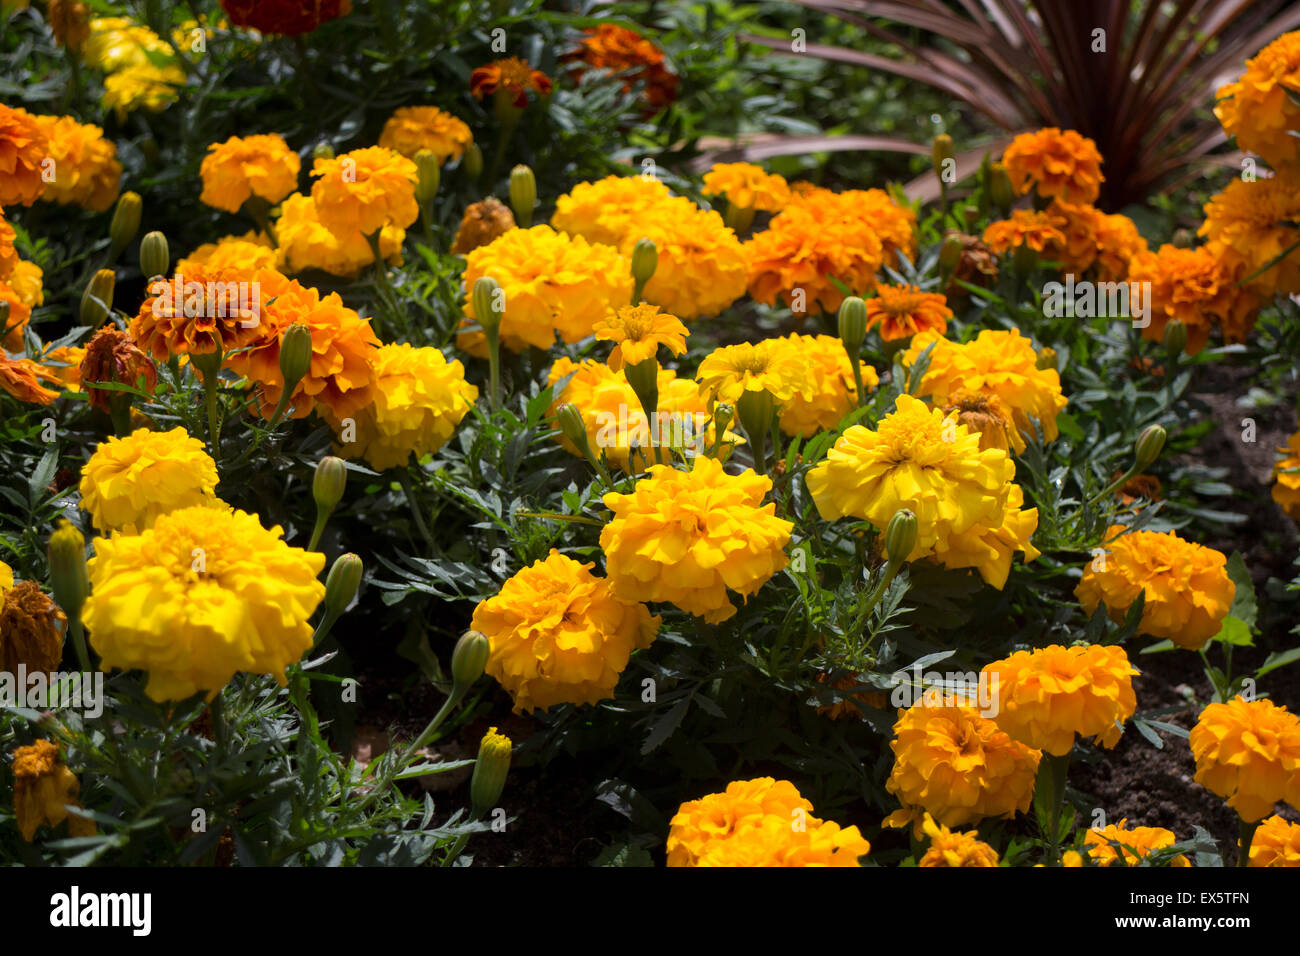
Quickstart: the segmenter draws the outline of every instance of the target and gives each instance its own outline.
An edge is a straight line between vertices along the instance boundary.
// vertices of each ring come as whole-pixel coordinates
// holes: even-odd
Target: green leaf
[[[1284,651],[1271,653],[1258,670],[1255,675],[1257,679],[1276,669],[1296,661],[1300,659],[1300,646]]]
[[[1254,646],[1250,628],[1245,622],[1233,615],[1229,615],[1224,620],[1221,629],[1214,639],[1222,643],[1237,646]]]
[[[1234,551],[1227,562],[1226,569],[1229,577],[1237,587],[1229,614],[1247,625],[1251,631],[1255,631],[1257,611],[1257,599],[1252,579],[1243,557],[1239,552]]]

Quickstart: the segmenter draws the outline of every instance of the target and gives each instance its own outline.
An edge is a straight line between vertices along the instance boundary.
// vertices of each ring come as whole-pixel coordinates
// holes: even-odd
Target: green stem
[[[1249,867],[1249,852],[1253,841],[1253,837],[1259,825],[1259,821],[1249,822],[1239,818],[1239,847],[1237,867],[1242,868]]]
[[[207,411],[210,444],[214,458],[219,458],[219,447],[220,419],[217,398],[217,372],[204,373],[204,380],[205,400]]]
[[[1061,856],[1060,845],[1060,826],[1070,757],[1069,753],[1059,756],[1044,753],[1042,758],[1048,777],[1047,781],[1050,787],[1049,794],[1049,831],[1047,835],[1049,844],[1049,863],[1054,864],[1059,862]]]
[[[501,404],[500,385],[500,322],[498,321],[492,325],[484,328],[488,348],[489,370],[489,405],[492,411],[498,410]]]
[[[321,538],[326,527],[330,516],[330,512],[317,509],[318,511],[315,523],[308,547],[307,551],[316,551]]]
[[[421,508],[414,493],[407,470],[403,468],[397,472],[397,477],[405,495],[418,531],[432,552],[434,549],[434,539],[424,520]]]
[[[434,717],[415,740],[405,750],[400,757],[389,762],[372,788],[357,806],[356,812],[360,813],[377,797],[390,786],[397,773],[409,764],[413,758],[425,745],[445,719],[466,694],[468,687],[458,685],[453,687],[452,693]]]
[[[69,618],[68,629],[77,656],[78,662],[83,672],[91,672],[90,658],[83,625],[79,613]]]

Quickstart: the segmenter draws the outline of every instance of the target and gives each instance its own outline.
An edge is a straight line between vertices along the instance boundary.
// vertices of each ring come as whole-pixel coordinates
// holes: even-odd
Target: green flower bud
[[[714,425],[718,440],[722,439],[735,417],[735,410],[734,406],[728,403],[720,403],[715,406],[714,413]]]
[[[997,208],[1001,210],[1004,214],[1009,211],[1015,197],[1014,190],[1005,165],[1000,162],[994,162],[990,168],[990,197]]]
[[[941,270],[949,275],[956,269],[960,262],[964,249],[964,244],[958,235],[950,233],[944,239],[940,249],[939,262]]]
[[[1151,465],[1160,455],[1166,442],[1166,430],[1161,425],[1150,425],[1141,433],[1135,445],[1135,469],[1139,472],[1143,471]]]
[[[422,205],[427,203],[435,197],[439,189],[441,165],[436,154],[429,150],[420,150],[415,154],[414,159],[418,172],[418,180],[415,193],[417,199]]]
[[[81,608],[90,592],[85,554],[85,540],[83,534],[65,518],[47,542],[52,595],[70,621],[79,619]]]
[[[906,561],[915,547],[918,534],[918,521],[916,515],[909,510],[903,509],[896,512],[888,523],[885,533],[885,549],[889,560],[896,562]]]
[[[315,471],[313,482],[313,496],[319,513],[330,514],[341,500],[345,490],[347,478],[345,463],[339,458],[332,456],[325,456],[320,460]]]
[[[327,614],[336,617],[344,612],[357,593],[362,577],[364,569],[363,561],[354,553],[345,553],[335,560],[327,577],[324,602]]]
[[[168,242],[165,234],[159,231],[153,231],[146,234],[140,243],[140,267],[145,278],[150,279],[165,276],[168,272],[170,265],[170,254]]]
[[[517,165],[512,169],[509,179],[509,194],[512,209],[519,227],[525,229],[531,226],[533,212],[537,201],[537,188],[535,176],[531,168],[526,165]]]
[[[1163,343],[1168,352],[1172,354],[1178,354],[1183,352],[1187,343],[1188,334],[1186,325],[1180,321],[1172,321],[1167,324],[1164,335]]]
[[[1057,351],[1050,347],[1044,347],[1038,354],[1036,361],[1036,368],[1042,370],[1053,369],[1057,369],[1058,356]]]
[[[457,642],[451,658],[451,672],[455,685],[467,688],[476,682],[483,675],[491,653],[490,640],[480,632],[471,630],[465,632]]]
[[[961,211],[962,217],[968,228],[972,229],[978,224],[980,217],[980,212],[978,206],[974,205],[965,205]]]
[[[504,311],[504,296],[497,280],[487,275],[476,280],[472,293],[472,302],[476,319],[485,331],[494,331],[499,327]]]
[[[113,269],[100,269],[92,278],[83,292],[80,305],[80,321],[82,325],[97,329],[103,324],[111,311],[115,290],[115,274]]]
[[[0,300],[0,337],[3,337],[4,332],[7,327],[11,310],[11,306],[9,302],[5,300]]]
[[[128,191],[121,194],[116,206],[110,225],[109,233],[111,241],[109,260],[114,262],[121,253],[134,239],[138,231],[142,217],[142,200],[139,194],[132,191]]]
[[[843,301],[838,312],[838,334],[850,356],[858,355],[865,337],[867,324],[867,312],[864,300],[857,296],[848,296]]]
[[[1034,249],[1025,243],[1014,248],[1012,259],[1013,270],[1018,278],[1022,279],[1030,275],[1038,264],[1038,255]]]
[[[573,403],[564,403],[556,409],[556,420],[563,435],[585,454],[590,455],[589,441],[585,425],[580,410]]]
[[[944,161],[955,158],[955,151],[953,139],[949,134],[944,133],[935,137],[932,143],[932,160],[935,171],[942,179],[944,168]]]
[[[319,143],[313,149],[313,157],[321,159],[331,159],[335,158],[335,150],[329,143]]]
[[[634,244],[631,260],[631,272],[635,281],[642,286],[651,279],[657,270],[658,256],[657,246],[653,241],[647,238],[641,238]]]
[[[292,323],[283,334],[280,347],[279,366],[284,382],[284,395],[291,395],[297,385],[308,372],[313,354],[311,330],[303,323]]]
[[[1194,241],[1194,236],[1192,232],[1185,228],[1180,228],[1175,231],[1171,238],[1171,245],[1180,248],[1192,248]]]
[[[494,808],[503,791],[510,766],[512,743],[507,736],[497,733],[497,727],[491,727],[482,739],[471,782],[471,805],[476,816],[484,815]]]
[[[482,173],[483,167],[483,154],[477,143],[472,143],[465,151],[461,159],[461,163],[468,177],[476,181]]]

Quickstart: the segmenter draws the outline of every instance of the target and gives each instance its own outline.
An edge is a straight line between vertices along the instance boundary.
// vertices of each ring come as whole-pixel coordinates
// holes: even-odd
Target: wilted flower
[[[132,336],[111,325],[106,325],[93,336],[85,348],[78,375],[81,385],[86,389],[90,405],[107,413],[112,413],[111,403],[117,392],[93,388],[97,383],[121,383],[136,386],[143,377],[144,390],[151,393],[156,384],[156,367],[149,355],[138,346]]]
[[[37,828],[43,824],[54,827],[66,820],[69,837],[93,836],[97,828],[92,821],[68,812],[68,806],[82,808],[77,799],[80,787],[78,779],[62,760],[58,745],[42,738],[31,745],[15,748],[12,769],[14,780],[14,804],[18,827],[23,839],[30,843],[34,838]]]
[[[508,206],[493,197],[489,197],[481,201],[470,204],[466,209],[450,250],[453,254],[464,255],[477,248],[486,245],[516,226],[513,214]]]
[[[30,673],[36,672],[47,673],[57,671],[62,659],[63,642],[67,625],[66,615],[33,581],[24,581],[14,585],[9,571],[9,587],[0,584],[0,673],[16,674],[21,664]]]
[[[630,92],[635,85],[643,85],[643,96],[648,112],[657,112],[671,104],[676,97],[679,78],[666,68],[664,52],[652,42],[633,30],[604,22],[597,27],[587,28],[578,48],[563,55],[560,61],[576,65],[571,72],[575,82],[581,82],[586,71],[577,64],[615,74],[623,74],[622,85],[624,92]]]
[[[32,404],[47,405],[53,402],[59,393],[43,386],[42,382],[57,382],[59,377],[50,370],[29,358],[12,359],[0,350],[0,388],[18,400]]]

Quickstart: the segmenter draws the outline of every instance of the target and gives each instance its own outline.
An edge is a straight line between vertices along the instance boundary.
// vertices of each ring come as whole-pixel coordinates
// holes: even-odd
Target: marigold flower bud
[[[78,618],[83,604],[90,592],[85,554],[85,537],[77,528],[65,519],[61,521],[59,527],[50,537],[48,544],[51,590],[55,600],[71,621]]]
[[[1166,441],[1166,430],[1161,425],[1150,425],[1141,433],[1135,445],[1135,467],[1138,472],[1144,471],[1148,467],[1158,458],[1162,451]]]
[[[1015,247],[1012,258],[1013,269],[1017,277],[1023,279],[1031,274],[1038,264],[1038,253],[1030,246],[1026,244]]]
[[[103,324],[111,311],[115,290],[115,272],[111,269],[101,269],[94,275],[84,291],[80,302],[80,321],[82,325],[97,328]]]
[[[944,133],[935,137],[932,143],[932,160],[936,173],[942,178],[945,160],[954,159],[955,153],[954,142],[949,134]]]
[[[482,815],[494,808],[502,793],[510,766],[512,743],[507,736],[497,733],[497,727],[491,727],[482,739],[471,782],[471,804],[476,815]]]
[[[563,403],[556,409],[556,418],[560,428],[565,437],[586,454],[590,455],[590,448],[586,429],[579,409],[573,403]]]
[[[631,262],[631,270],[634,280],[642,286],[652,278],[657,270],[658,260],[658,250],[656,244],[648,238],[641,238],[634,244]]]
[[[4,331],[7,326],[11,310],[11,304],[7,301],[0,300],[0,334]]]
[[[471,630],[465,632],[457,642],[451,658],[451,671],[454,684],[467,688],[474,683],[483,675],[491,653],[490,641],[485,635],[477,631]]]
[[[134,239],[138,231],[142,217],[142,200],[139,194],[133,191],[127,191],[120,195],[110,225],[109,235],[111,240],[110,261],[114,261]]]
[[[735,410],[734,406],[728,403],[719,403],[714,410],[714,426],[716,434],[721,438],[726,432],[735,417]]]
[[[480,177],[483,167],[483,157],[481,149],[477,143],[471,143],[462,156],[461,162],[470,180],[476,180]]]
[[[964,249],[964,245],[959,235],[950,233],[946,235],[941,246],[939,261],[942,270],[946,273],[952,273],[959,265]]]
[[[838,313],[838,333],[850,356],[855,356],[859,353],[866,334],[867,312],[864,300],[856,296],[848,296],[843,300]]]
[[[977,206],[968,204],[962,208],[962,217],[968,228],[974,228],[979,221],[980,217],[980,212]]]
[[[417,200],[422,204],[426,204],[436,196],[440,185],[440,165],[437,154],[430,150],[422,150],[416,152],[413,158],[418,170],[418,178],[415,193]]]
[[[332,456],[325,456],[318,462],[313,481],[313,496],[318,509],[325,513],[332,512],[342,498],[347,480],[345,463],[339,458]]]
[[[309,370],[313,353],[311,329],[303,323],[292,323],[282,336],[279,359],[279,367],[284,380],[283,394],[292,394],[295,388]]]
[[[509,192],[511,205],[520,228],[528,229],[531,225],[533,212],[537,199],[537,188],[535,174],[529,166],[520,164],[512,169],[509,179]]]
[[[1187,327],[1183,322],[1175,320],[1168,323],[1166,327],[1163,342],[1167,351],[1173,354],[1177,354],[1183,352],[1186,346],[1188,335]]]
[[[1036,362],[1036,368],[1040,370],[1056,369],[1058,357],[1056,350],[1049,347],[1044,347],[1038,354]]]
[[[885,533],[885,547],[890,561],[905,561],[915,547],[918,534],[918,520],[915,514],[906,508],[896,512],[888,523]]]
[[[1185,228],[1180,228],[1174,232],[1171,238],[1171,244],[1177,248],[1192,248],[1194,241],[1194,236],[1192,232]]]
[[[327,577],[324,601],[327,614],[337,616],[342,614],[355,596],[359,587],[364,569],[363,561],[355,553],[345,553],[335,560]]]
[[[334,159],[336,154],[334,149],[329,143],[319,143],[313,149],[313,159]]]
[[[501,288],[497,280],[489,276],[483,276],[476,280],[472,293],[472,297],[475,316],[485,331],[491,331],[499,328],[504,311],[504,297],[501,293]]]
[[[1014,200],[1015,195],[1009,174],[1005,165],[1000,162],[995,162],[990,166],[989,179],[990,197],[995,205],[1005,214],[1010,208]]]
[[[140,250],[140,264],[141,270],[146,279],[165,276],[168,272],[170,265],[170,254],[169,245],[165,234],[159,231],[151,231],[145,235],[141,241]]]

